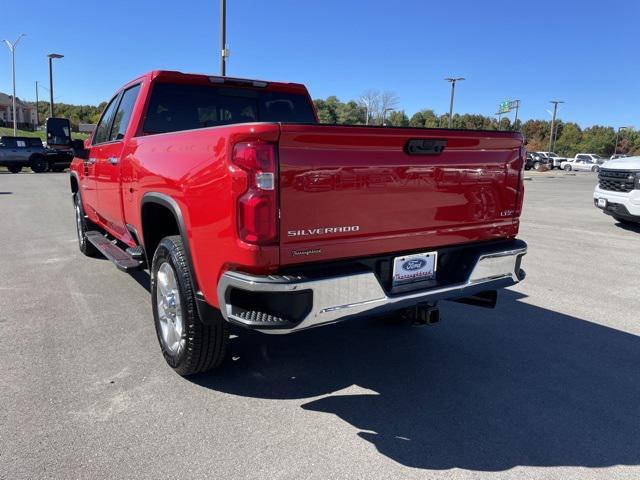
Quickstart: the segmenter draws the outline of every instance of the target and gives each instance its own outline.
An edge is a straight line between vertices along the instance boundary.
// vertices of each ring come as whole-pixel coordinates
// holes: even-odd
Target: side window
[[[112,141],[124,138],[138,94],[140,88],[139,84],[130,88],[124,92],[114,119],[109,140]]]
[[[3,139],[3,145],[8,148],[15,148],[17,147],[15,139],[10,138],[7,138]]]
[[[117,104],[117,100],[121,97],[118,95],[113,98],[105,110],[96,128],[92,144],[94,145],[108,141],[110,129],[113,118]]]
[[[20,140],[16,140],[17,147],[20,148],[26,148],[27,144],[27,142],[25,140],[21,139]]]

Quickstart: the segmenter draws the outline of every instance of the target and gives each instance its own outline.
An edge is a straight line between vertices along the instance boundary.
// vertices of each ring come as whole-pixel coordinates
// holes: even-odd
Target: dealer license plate
[[[427,252],[423,253],[415,254],[395,258],[393,267],[392,286],[396,285],[428,280],[435,278],[437,263],[437,252]]]

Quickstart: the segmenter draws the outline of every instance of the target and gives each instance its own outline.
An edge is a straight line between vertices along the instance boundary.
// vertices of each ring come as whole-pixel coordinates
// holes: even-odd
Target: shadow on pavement
[[[502,471],[519,465],[599,467],[640,464],[640,341],[639,337],[522,302],[525,296],[505,290],[495,311],[448,303],[443,303],[443,323],[435,327],[415,328],[376,321],[354,321],[287,336],[269,336],[242,331],[231,343],[229,360],[221,371],[190,378],[203,387],[242,396],[270,399],[297,399],[315,398],[302,405],[303,409],[337,416],[360,430],[358,436],[374,445],[380,453],[404,465],[424,469],[460,468],[487,471]],[[342,392],[335,392],[355,385],[361,387]]]
[[[640,233],[640,223],[628,223],[616,222],[616,224],[615,224],[617,227],[631,232]]]

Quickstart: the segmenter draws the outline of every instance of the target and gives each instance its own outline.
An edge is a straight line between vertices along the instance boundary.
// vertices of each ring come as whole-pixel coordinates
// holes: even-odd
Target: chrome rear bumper
[[[518,241],[518,248],[479,255],[468,277],[464,282],[394,295],[387,294],[374,273],[369,271],[337,276],[314,278],[294,276],[256,276],[234,271],[225,272],[218,285],[218,299],[222,314],[227,321],[268,333],[287,333],[339,321],[350,317],[381,313],[415,305],[419,303],[468,297],[483,291],[494,290],[514,285],[524,278],[524,271],[520,269],[520,260],[527,250],[525,242]],[[247,309],[233,304],[233,289],[248,292],[277,295],[295,292],[310,292],[310,305],[301,317],[292,321],[258,311],[248,313]],[[273,328],[263,322],[253,322],[257,319],[273,319]]]

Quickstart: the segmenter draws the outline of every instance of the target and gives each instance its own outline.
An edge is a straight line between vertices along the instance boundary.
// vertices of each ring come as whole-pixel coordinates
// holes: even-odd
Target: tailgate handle
[[[447,140],[442,139],[438,140],[434,139],[409,139],[405,145],[404,152],[410,155],[439,155],[445,148],[447,144]]]

